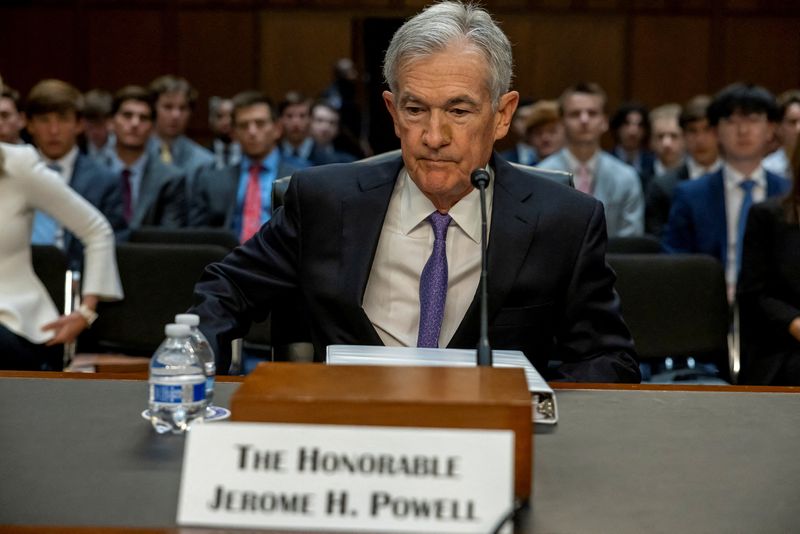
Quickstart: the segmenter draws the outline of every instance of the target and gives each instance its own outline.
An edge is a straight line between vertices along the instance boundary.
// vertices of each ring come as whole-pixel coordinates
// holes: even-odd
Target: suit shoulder
[[[605,172],[614,177],[616,181],[621,181],[627,184],[630,183],[636,183],[640,185],[641,181],[638,174],[634,168],[610,154],[605,152],[600,152],[600,164]]]

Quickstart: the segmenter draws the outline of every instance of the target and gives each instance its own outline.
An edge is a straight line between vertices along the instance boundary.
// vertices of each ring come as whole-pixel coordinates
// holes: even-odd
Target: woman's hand
[[[789,333],[796,339],[800,342],[800,317],[795,317],[792,321],[789,326]]]
[[[79,312],[74,312],[68,315],[62,315],[56,320],[47,324],[42,327],[43,331],[51,330],[55,332],[54,337],[45,344],[50,346],[67,343],[74,341],[82,331],[89,327],[86,320]]]

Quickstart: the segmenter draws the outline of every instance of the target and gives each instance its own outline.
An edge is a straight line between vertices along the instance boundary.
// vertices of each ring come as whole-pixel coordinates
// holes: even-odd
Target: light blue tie
[[[48,215],[42,212],[37,210],[34,216],[31,243],[39,245],[51,245],[55,244],[56,237],[56,233],[58,229],[58,225],[54,219]],[[47,167],[61,175],[62,169],[60,165],[56,164],[51,164]]]
[[[743,247],[744,237],[748,213],[753,203],[753,196],[752,192],[755,185],[754,181],[750,179],[746,179],[738,185],[744,192],[744,194],[739,215],[737,231],[737,276],[741,269]]]
[[[434,236],[433,250],[421,273],[419,290],[420,302],[420,318],[417,347],[437,348],[444,312],[448,283],[448,269],[446,251],[446,236],[450,221],[452,220],[450,215],[435,211],[427,218],[433,228]]]

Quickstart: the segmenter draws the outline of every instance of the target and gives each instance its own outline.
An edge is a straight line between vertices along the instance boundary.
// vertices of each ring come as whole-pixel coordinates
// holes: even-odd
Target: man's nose
[[[433,148],[437,148],[449,144],[451,136],[449,124],[441,113],[433,112],[430,116],[428,123],[423,135],[423,141],[425,145]]]

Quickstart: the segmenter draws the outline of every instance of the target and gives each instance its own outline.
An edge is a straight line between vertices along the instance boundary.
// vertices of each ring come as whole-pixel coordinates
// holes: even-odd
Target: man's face
[[[52,160],[57,160],[64,156],[76,145],[77,136],[84,130],[84,122],[77,118],[74,110],[59,112],[52,112],[34,115],[28,118],[27,128],[37,148],[48,158]]]
[[[718,156],[718,141],[716,131],[711,127],[706,119],[701,119],[687,123],[684,132],[684,137],[687,151],[694,160],[701,165],[708,166],[717,160]]]
[[[310,131],[312,137],[318,145],[326,146],[332,143],[338,132],[339,120],[339,116],[337,112],[323,105],[317,105],[312,112]]]
[[[778,129],[778,134],[782,141],[783,145],[789,149],[789,157],[794,149],[800,132],[800,103],[793,103],[788,106]]]
[[[659,160],[667,169],[672,168],[680,164],[684,153],[684,143],[683,134],[676,117],[661,117],[654,120],[651,125],[651,146]]]
[[[619,128],[617,132],[620,144],[624,149],[632,152],[640,149],[644,140],[645,133],[644,124],[644,120],[640,112],[632,111],[627,114],[623,123]]]
[[[19,140],[20,132],[25,125],[24,118],[17,108],[12,99],[4,97],[0,97],[0,141],[8,143],[15,143]]]
[[[183,134],[186,130],[191,113],[188,100],[186,96],[183,92],[178,91],[160,94],[156,103],[156,132],[161,138],[168,139],[173,139]]]
[[[573,93],[566,98],[563,105],[563,120],[567,140],[570,144],[595,146],[599,145],[602,134],[606,132],[608,128],[607,118],[603,111],[603,100],[601,96],[583,93]]]
[[[488,69],[483,55],[468,45],[452,45],[443,51],[402,64],[398,74],[396,94],[386,91],[382,95],[393,120],[396,134],[400,139],[404,163],[411,178],[423,193],[441,210],[446,210],[472,190],[470,175],[473,170],[484,167],[490,159],[494,142],[507,134],[519,97],[518,93],[510,92],[501,96],[497,109],[493,109],[487,82]]]
[[[130,150],[143,150],[153,128],[153,123],[151,115],[151,108],[149,104],[145,102],[134,100],[129,100],[122,103],[119,109],[112,119],[112,127],[116,137],[116,143],[121,147]]]
[[[267,104],[262,103],[238,109],[234,114],[234,136],[241,145],[243,153],[251,159],[259,161],[269,154],[274,148],[281,135],[281,126],[272,119],[271,110]]]
[[[233,104],[231,100],[222,100],[219,104],[215,112],[212,114],[210,122],[211,129],[214,134],[221,137],[230,137],[232,132],[233,124]]]
[[[722,150],[725,159],[733,163],[741,162],[745,163],[756,162],[761,160],[774,133],[775,125],[768,121],[766,113],[743,113],[737,110],[729,117],[720,119],[717,128],[717,133]]]
[[[102,147],[107,143],[109,132],[109,124],[108,120],[100,118],[102,119],[97,119],[85,120],[85,133],[88,140],[94,147]]]
[[[310,124],[310,109],[308,104],[303,103],[289,106],[285,108],[280,118],[281,123],[285,137],[292,145],[299,145],[308,136]]]
[[[560,121],[554,121],[535,126],[529,132],[527,139],[529,144],[536,149],[539,159],[543,159],[560,150],[564,145],[564,127]]]

